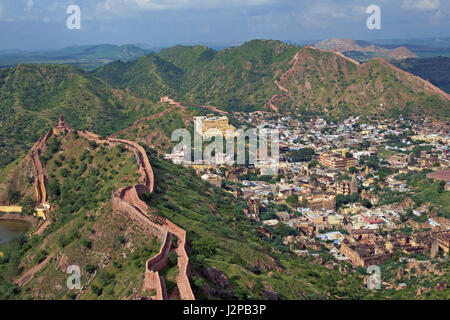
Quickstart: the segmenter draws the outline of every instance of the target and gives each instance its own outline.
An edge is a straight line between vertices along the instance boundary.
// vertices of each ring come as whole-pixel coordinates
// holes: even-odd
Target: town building
[[[319,163],[326,167],[333,169],[342,170],[348,169],[349,167],[357,165],[356,164],[356,159],[352,157],[351,158],[347,158],[341,154],[337,153],[327,152],[325,152],[320,155],[319,159]]]

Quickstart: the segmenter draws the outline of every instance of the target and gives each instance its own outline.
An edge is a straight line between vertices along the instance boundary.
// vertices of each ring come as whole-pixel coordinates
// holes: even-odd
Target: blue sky
[[[132,43],[165,46],[181,43],[221,43],[240,42],[258,38],[298,41],[302,40],[331,38],[335,37],[359,39],[450,37],[450,0],[251,0],[0,0],[0,49],[30,49],[59,48],[72,45],[77,45],[107,43],[120,44]],[[381,7],[382,30],[368,30],[366,26],[367,15],[366,8],[373,4]],[[66,10],[71,3],[81,7],[81,30],[68,30],[66,26],[67,15]]]

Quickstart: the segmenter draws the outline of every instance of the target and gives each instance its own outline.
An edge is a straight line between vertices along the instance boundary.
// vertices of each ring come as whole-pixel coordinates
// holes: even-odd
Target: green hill
[[[184,71],[167,61],[154,54],[149,54],[134,61],[126,63],[117,61],[99,68],[93,74],[108,81],[110,83],[122,89],[130,90],[138,96],[149,99],[153,101],[159,101],[160,97],[164,95],[176,96],[181,84],[181,80],[183,76]]]
[[[201,46],[189,47],[179,46],[163,50],[158,53],[160,60],[151,55],[143,57],[134,62],[126,64],[117,63],[105,65],[94,73],[99,76],[120,87],[129,89],[140,96],[155,100],[157,95],[164,93],[191,102],[214,105],[228,111],[257,110],[266,109],[270,100],[273,107],[282,112],[311,113],[341,117],[351,114],[366,115],[376,115],[385,117],[396,116],[400,113],[422,112],[446,119],[449,115],[450,105],[450,98],[436,88],[426,84],[420,79],[398,69],[383,59],[373,59],[367,63],[360,65],[354,64],[343,56],[335,53],[311,48],[301,48],[278,41],[264,40],[254,40],[237,47],[216,52]],[[294,56],[298,53],[299,60],[296,64]],[[283,89],[275,84],[275,80],[279,81]]]
[[[185,70],[189,70],[197,68],[207,63],[212,60],[217,53],[218,52],[205,46],[183,46],[179,45],[177,46],[161,50],[156,54],[160,57],[172,63],[181,69]]]
[[[282,111],[299,110],[321,114],[325,113],[339,118],[346,117],[350,115],[388,117],[412,113],[424,113],[445,119],[450,118],[450,100],[449,96],[418,78],[404,72],[383,59],[372,59],[368,63],[357,65],[334,53],[311,48],[305,48],[300,50],[298,57],[298,63],[292,68],[290,73],[281,78],[279,82],[289,90],[289,94],[285,95],[278,104]]]
[[[424,79],[429,81],[446,92],[450,94],[450,57],[438,57],[426,58],[412,59],[406,59],[394,62],[393,64],[405,71],[416,75]]]
[[[62,65],[18,65],[14,67],[0,69],[0,152],[2,156],[0,160],[0,167],[12,161],[26,150],[47,130],[51,128],[61,114],[72,124],[78,128],[92,130],[104,135],[109,134],[119,129],[129,126],[132,122],[146,114],[152,113],[153,107],[150,101],[136,98],[132,95],[121,90],[115,89],[105,81],[74,67]]]

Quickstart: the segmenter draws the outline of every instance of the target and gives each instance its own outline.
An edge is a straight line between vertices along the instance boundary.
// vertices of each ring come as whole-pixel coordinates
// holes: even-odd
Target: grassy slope
[[[406,59],[398,61],[394,61],[393,64],[405,71],[409,72],[429,81],[446,92],[450,94],[450,76],[448,71],[450,70],[450,57],[443,57],[438,57],[425,58],[413,59]]]
[[[229,111],[234,110],[250,110],[261,109],[271,96],[280,92],[272,81],[276,76],[288,69],[288,63],[296,53],[298,47],[284,44],[278,41],[257,40],[246,43],[238,48],[227,49],[220,52],[207,64],[196,70],[190,72],[190,82],[196,83],[186,95],[187,100],[209,103]]]
[[[297,106],[301,110],[307,110],[319,113],[328,108],[330,114],[340,118],[353,115],[397,116],[401,113],[406,114],[410,113],[425,112],[444,119],[448,119],[450,115],[450,102],[441,99],[433,93],[424,90],[422,83],[395,68],[383,59],[374,59],[363,65],[357,66],[331,52],[326,52],[305,48],[301,52],[298,64],[294,72],[282,82],[291,92],[290,104],[284,105],[284,110],[289,110]]]
[[[282,93],[272,82],[292,66],[292,58],[300,48],[277,41],[265,40],[255,40],[246,43],[239,47],[227,49],[218,52],[199,46],[189,47],[179,46],[163,50],[158,53],[159,60],[153,55],[148,55],[128,64],[118,63],[102,67],[95,73],[113,83],[120,84],[122,88],[128,88],[143,97],[155,99],[155,90],[147,90],[155,85],[162,89],[156,92],[160,94],[170,94],[188,101],[214,105],[229,111],[262,109],[265,104],[273,95]],[[363,65],[358,67],[333,53],[304,48],[296,71],[281,83],[291,91],[291,96],[278,100],[277,104],[280,110],[287,112],[294,110],[305,112],[328,113],[337,117],[344,117],[350,114],[372,114],[382,116],[396,116],[400,113],[424,112],[448,119],[450,110],[448,101],[444,101],[429,90],[424,90],[422,83],[396,69],[383,59],[374,59]],[[176,82],[164,78],[165,74],[176,77]],[[148,70],[144,74],[140,70]]]
[[[158,101],[160,97],[165,95],[176,96],[177,92],[180,87],[180,81],[184,72],[171,63],[154,54],[149,54],[134,61],[126,63],[117,61],[99,68],[93,74],[106,80],[114,85],[124,89],[130,90],[140,96],[151,100],[155,102]]]
[[[59,116],[63,115],[72,125],[80,129],[91,130],[103,135],[109,134],[119,129],[126,127],[136,120],[144,115],[151,114],[153,105],[149,100],[139,99],[130,94],[120,90],[114,89],[104,81],[73,67],[58,65],[19,65],[11,68],[0,69],[0,152],[2,156],[0,160],[0,167],[10,162],[27,150],[43,133],[51,128]]]
[[[103,289],[100,298],[130,298],[135,287],[139,292],[142,285],[145,260],[159,251],[158,241],[133,223],[133,221],[122,214],[113,215],[110,203],[111,192],[117,188],[138,182],[139,173],[134,154],[128,151],[100,146],[94,149],[84,138],[76,138],[71,134],[63,138],[59,151],[48,160],[46,166],[49,176],[50,201],[55,208],[52,212],[52,224],[45,231],[42,237],[24,238],[19,251],[11,251],[15,244],[6,245],[2,250],[6,255],[0,262],[1,278],[6,283],[38,263],[36,256],[43,250],[48,254],[56,254],[50,261],[15,297],[21,299],[36,298],[55,299],[74,298],[73,293],[68,290],[65,284],[67,277],[65,271],[68,265],[79,265],[83,270],[82,283],[87,284],[96,273],[92,284]],[[78,298],[83,299],[97,298],[97,294],[93,293],[89,284]],[[55,191],[54,185],[59,185],[59,197]],[[92,265],[92,270],[88,272],[87,265]],[[86,150],[82,157],[80,150]]]
[[[187,106],[182,109],[175,109],[161,117],[141,123],[138,127],[127,131],[119,137],[145,144],[157,150],[158,152],[169,153],[177,142],[171,142],[171,137],[173,132],[178,129],[186,129],[191,133],[191,137],[193,137],[193,117],[211,114],[211,111],[194,107]]]

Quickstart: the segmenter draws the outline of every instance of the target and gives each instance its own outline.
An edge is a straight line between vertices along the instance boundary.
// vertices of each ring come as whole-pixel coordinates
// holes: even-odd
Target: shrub
[[[91,264],[87,264],[85,267],[86,272],[91,273],[93,273],[95,270],[95,266],[94,266]]]
[[[209,257],[215,254],[216,252],[216,246],[214,240],[210,239],[202,238],[204,239],[197,240],[192,242],[192,246],[194,250],[197,254],[201,254],[205,256],[205,257]]]
[[[104,287],[108,285],[113,282],[115,277],[114,274],[110,273],[106,271],[101,271],[98,276],[98,280],[101,286]]]
[[[33,262],[37,264],[38,264],[45,260],[48,255],[48,252],[44,250],[40,250],[36,256],[34,257]]]
[[[68,177],[70,173],[70,171],[68,169],[64,168],[63,167],[60,171],[60,175],[63,177]]]
[[[148,204],[150,204],[152,199],[152,194],[149,192],[144,192],[141,196],[140,198],[145,202]]]
[[[89,249],[91,249],[92,245],[92,242],[88,240],[84,239],[81,241],[81,244],[85,247]]]
[[[15,189],[11,189],[9,190],[8,191],[8,200],[9,202],[15,204],[13,203],[18,203],[21,197],[21,192]]]
[[[178,259],[178,257],[175,251],[171,251],[168,255],[168,263],[170,267],[172,267],[176,265],[177,265]]]
[[[445,181],[440,181],[438,187],[437,191],[438,193],[442,193],[445,189]]]
[[[94,285],[91,285],[91,288],[92,292],[98,296],[101,295],[102,291],[102,288],[98,287]]]
[[[286,198],[286,202],[290,205],[294,207],[297,207],[299,204],[299,200],[297,195],[293,194],[291,195]]]
[[[22,206],[23,206],[22,212],[26,215],[32,215],[34,212],[35,202],[30,196],[26,196],[22,202]]]

